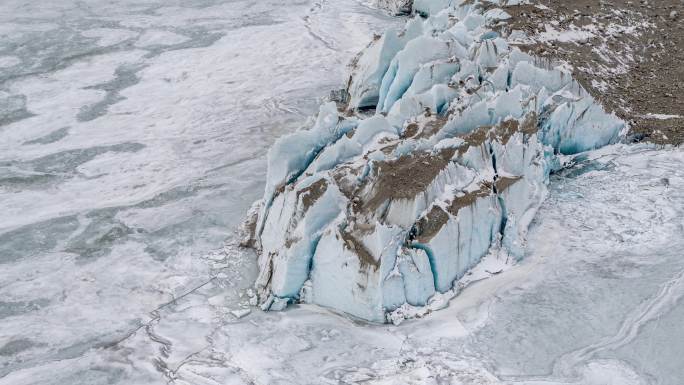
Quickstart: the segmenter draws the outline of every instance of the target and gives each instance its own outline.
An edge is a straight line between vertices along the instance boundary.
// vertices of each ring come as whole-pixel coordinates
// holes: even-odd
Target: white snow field
[[[620,144],[566,158],[568,167],[550,176],[548,195],[533,221],[519,262],[501,260],[492,252],[467,279],[470,284],[449,301],[452,291],[440,297],[443,310],[418,312],[399,326],[366,322],[316,305],[294,303],[284,312],[264,312],[255,306],[256,255],[238,247],[235,231],[253,201],[262,196],[266,179],[266,152],[276,139],[298,128],[317,111],[322,96],[345,85],[345,66],[372,38],[373,34],[405,23],[355,0],[253,2],[220,0],[47,2],[4,0],[0,8],[0,385],[35,384],[542,384],[613,385],[648,384],[681,385],[684,378],[682,324],[684,308],[684,150]]]

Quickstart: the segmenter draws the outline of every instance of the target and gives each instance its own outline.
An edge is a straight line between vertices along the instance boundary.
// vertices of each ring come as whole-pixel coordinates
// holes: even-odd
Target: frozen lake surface
[[[314,306],[297,306],[282,313],[264,313],[249,307],[246,291],[256,275],[254,256],[235,247],[234,230],[251,203],[262,195],[266,150],[278,136],[296,129],[316,110],[321,97],[344,83],[345,65],[376,33],[399,21],[356,1],[105,1],[44,3],[7,0],[0,5],[0,384],[348,384],[682,384],[684,267],[684,151],[618,145],[593,153],[552,179],[551,192],[532,227],[526,260],[508,271],[469,287],[445,310],[396,326],[363,324]]]
[[[322,96],[344,84],[346,63],[378,33],[396,20],[358,1],[257,1],[211,0],[175,1],[58,1],[54,2],[9,0],[0,2],[0,377],[50,362],[79,357],[92,348],[111,346],[150,321],[151,311],[209,281],[213,274],[205,260],[208,252],[223,247],[253,201],[263,194],[266,150],[276,138],[299,127],[317,108]]]

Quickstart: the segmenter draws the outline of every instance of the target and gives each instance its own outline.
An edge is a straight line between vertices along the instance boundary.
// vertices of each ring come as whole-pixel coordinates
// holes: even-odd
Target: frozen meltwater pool
[[[617,145],[589,154],[551,180],[551,191],[530,232],[527,257],[512,269],[470,286],[444,310],[397,326],[365,324],[314,306],[295,306],[282,313],[245,312],[250,298],[245,294],[255,277],[254,256],[234,247],[233,231],[251,203],[263,193],[266,150],[277,137],[296,128],[316,110],[321,96],[343,84],[346,64],[377,32],[398,21],[355,1],[131,1],[47,2],[4,0],[0,8],[0,384],[484,384],[681,385],[683,377],[684,251],[684,151]]]

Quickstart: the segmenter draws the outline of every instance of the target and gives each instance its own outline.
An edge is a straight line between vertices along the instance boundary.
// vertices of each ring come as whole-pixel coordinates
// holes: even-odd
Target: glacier
[[[550,173],[562,166],[564,156],[591,150],[616,142],[626,130],[626,123],[609,113],[575,80],[565,67],[530,56],[513,45],[493,25],[509,16],[501,9],[475,1],[422,1],[412,2],[413,16],[402,29],[390,29],[376,38],[352,62],[347,87],[321,106],[317,117],[300,130],[279,139],[269,151],[267,180],[263,198],[255,203],[245,224],[247,235],[244,243],[258,249],[259,274],[255,283],[263,310],[281,310],[293,302],[313,303],[373,322],[397,322],[397,312],[408,315],[407,308],[429,307],[442,300],[440,294],[451,291],[487,254],[508,262],[522,259],[528,227],[545,196]]]

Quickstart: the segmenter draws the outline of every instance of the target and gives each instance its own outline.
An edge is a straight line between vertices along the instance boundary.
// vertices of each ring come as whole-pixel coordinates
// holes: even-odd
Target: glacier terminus
[[[347,87],[334,95],[336,100],[323,104],[312,124],[278,140],[269,151],[267,178],[264,197],[256,204],[246,225],[250,233],[247,242],[259,249],[259,276],[257,282],[262,309],[281,310],[290,302],[308,302],[332,308],[372,322],[397,321],[421,308],[441,306],[441,295],[451,290],[490,253],[500,260],[517,260],[523,257],[527,230],[547,192],[549,173],[561,167],[564,157],[615,143],[625,131],[626,123],[608,112],[563,68],[525,53],[509,43],[512,38],[494,30],[493,24],[510,16],[496,6],[485,11],[478,2],[414,2],[415,14],[403,28],[387,30],[354,59]]]

